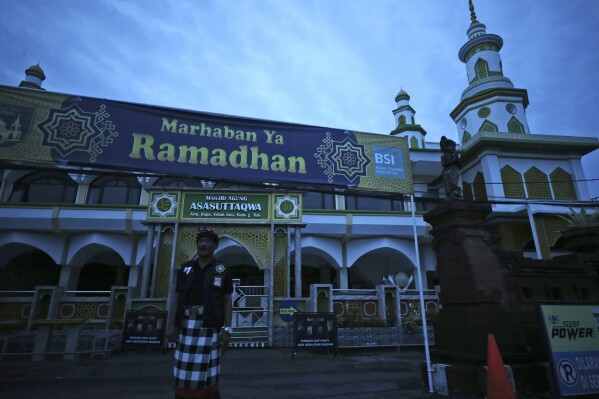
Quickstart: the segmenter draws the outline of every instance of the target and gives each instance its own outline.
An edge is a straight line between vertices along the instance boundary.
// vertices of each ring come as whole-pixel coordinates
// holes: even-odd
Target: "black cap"
[[[196,242],[202,237],[207,237],[211,239],[214,243],[218,245],[219,241],[219,237],[218,236],[213,229],[210,228],[205,226],[201,226],[198,231],[196,238]]]

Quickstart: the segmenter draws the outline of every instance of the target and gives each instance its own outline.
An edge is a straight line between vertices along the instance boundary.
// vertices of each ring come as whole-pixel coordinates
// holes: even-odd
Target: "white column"
[[[148,231],[146,241],[146,249],[144,258],[142,276],[141,280],[141,284],[140,297],[145,299],[147,296],[150,271],[153,246],[155,229],[155,225],[151,224],[148,227]]]
[[[66,290],[76,290],[79,276],[81,268],[76,266],[68,265],[62,265],[61,267],[59,281],[58,285]]]
[[[338,269],[339,277],[339,288],[342,289],[348,289],[348,268],[346,267],[341,267]]]
[[[488,154],[483,156],[481,160],[482,172],[484,176],[487,195],[488,199],[504,198],[505,195],[502,184],[489,184],[492,183],[501,183],[501,177],[500,168],[497,155],[493,154]]]
[[[589,200],[590,194],[589,194],[587,182],[584,180],[586,179],[581,161],[579,159],[575,160],[570,160],[570,164],[572,169],[572,179],[574,180],[573,184],[575,188],[578,200]]]

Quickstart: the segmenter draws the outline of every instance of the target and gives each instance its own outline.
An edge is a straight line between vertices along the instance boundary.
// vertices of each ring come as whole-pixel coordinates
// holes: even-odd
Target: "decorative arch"
[[[407,257],[412,264],[414,264],[415,254],[413,242],[409,241],[385,237],[381,238],[378,238],[355,240],[350,241],[347,246],[347,265],[351,268],[358,259],[364,255],[370,252],[381,249],[385,249],[393,250]]]
[[[373,288],[380,284],[383,284],[383,278],[401,272],[407,272],[416,276],[415,266],[411,259],[402,252],[392,248],[386,247],[381,247],[365,253],[356,260],[350,269],[351,273],[350,284],[358,282],[362,283],[365,288]]]
[[[503,188],[505,197],[514,198],[525,198],[525,194],[524,187],[521,174],[516,170],[510,166],[506,165],[500,170]]]
[[[338,270],[342,266],[339,261],[342,259],[342,255],[341,246],[339,242],[335,240],[312,237],[302,237],[302,258],[304,255],[311,256],[317,256],[323,259],[334,268]],[[294,247],[290,252],[290,256],[292,260],[294,259],[295,249]]]
[[[508,128],[508,132],[511,133],[518,133],[522,134],[525,133],[524,125],[515,117],[512,117],[508,122],[507,126]]]
[[[410,147],[413,148],[419,148],[419,143],[417,138],[413,136],[410,141]]]
[[[462,140],[462,144],[464,144],[470,140],[471,138],[471,134],[469,132],[465,131],[463,133]]]
[[[270,225],[210,225],[221,239],[226,237],[238,243],[249,251],[256,263],[259,269],[263,270],[270,267],[271,262],[270,253],[271,243],[270,229]],[[180,265],[195,255],[196,251],[195,239],[198,225],[194,224],[188,224],[179,226],[175,265]]]
[[[482,172],[477,172],[477,173],[473,181],[473,189],[475,197],[475,200],[480,201],[487,201],[488,199],[485,180]]]
[[[575,189],[572,176],[564,170],[558,166],[550,175],[550,179],[555,199],[566,200],[577,200],[576,190]]]
[[[128,264],[132,257],[132,252],[134,245],[133,241],[129,238],[118,235],[102,234],[88,234],[72,237],[66,264],[73,266],[79,267],[86,263],[93,257],[101,253],[108,251],[115,252],[120,258],[124,264]]]
[[[498,126],[495,124],[487,120],[484,120],[479,129],[479,131],[488,132],[498,132]]]
[[[550,189],[547,177],[544,173],[535,167],[531,167],[529,170],[524,173],[524,178],[529,199],[530,198],[537,198],[550,199],[552,198]]]
[[[475,66],[475,68],[477,80],[479,80],[485,78],[489,76],[489,69],[488,62],[482,58],[480,58],[476,61]]]
[[[264,282],[264,274],[263,270],[259,269],[257,262],[253,254],[245,247],[230,237],[224,236],[219,239],[219,245],[215,253],[215,257],[225,263],[231,266],[232,274],[233,278],[239,279],[242,285],[262,285]]]
[[[53,262],[57,264],[62,264],[62,259],[64,243],[64,239],[50,234],[13,232],[0,235],[0,252],[3,256],[0,256],[0,268],[4,267],[9,261],[25,252],[37,249],[42,251],[52,258]]]

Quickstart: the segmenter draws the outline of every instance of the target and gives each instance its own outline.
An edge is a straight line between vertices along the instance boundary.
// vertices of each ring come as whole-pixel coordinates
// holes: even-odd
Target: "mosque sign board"
[[[397,193],[412,193],[413,189],[407,138],[393,136],[208,113],[131,103],[5,86],[0,86],[0,157],[3,161],[32,165],[59,165],[63,168],[76,167],[93,167],[211,179],[221,179],[334,187]]]
[[[206,219],[234,221],[244,221],[265,222],[269,220],[269,210],[270,194],[247,194],[225,193],[185,193],[183,198],[182,213],[182,220]]]
[[[147,215],[147,219],[164,221],[179,220],[183,221],[251,223],[270,222],[283,222],[290,223],[302,221],[302,195],[298,193],[255,193],[196,191],[169,191],[151,190]]]
[[[541,304],[539,307],[549,351],[549,355],[553,364],[553,372],[556,383],[563,397],[589,395],[595,397],[599,396],[599,304]]]

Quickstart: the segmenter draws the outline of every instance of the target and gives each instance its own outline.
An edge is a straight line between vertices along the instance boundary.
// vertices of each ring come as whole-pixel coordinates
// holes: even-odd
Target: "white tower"
[[[424,136],[426,135],[426,131],[419,125],[415,124],[415,111],[409,104],[410,96],[402,88],[395,98],[397,108],[393,112],[396,123],[396,128],[389,134],[408,138],[409,148],[425,148],[425,143]]]
[[[528,105],[527,90],[515,88],[510,79],[504,76],[501,58],[499,53],[503,44],[502,38],[494,34],[487,34],[485,25],[477,21],[472,0],[469,0],[471,23],[467,31],[468,40],[459,51],[459,59],[466,64],[467,75],[469,84],[462,94],[460,104],[449,114],[457,125],[458,135],[462,145],[466,144],[470,138],[479,132],[506,132],[518,134],[530,134],[526,117],[525,110]]]

